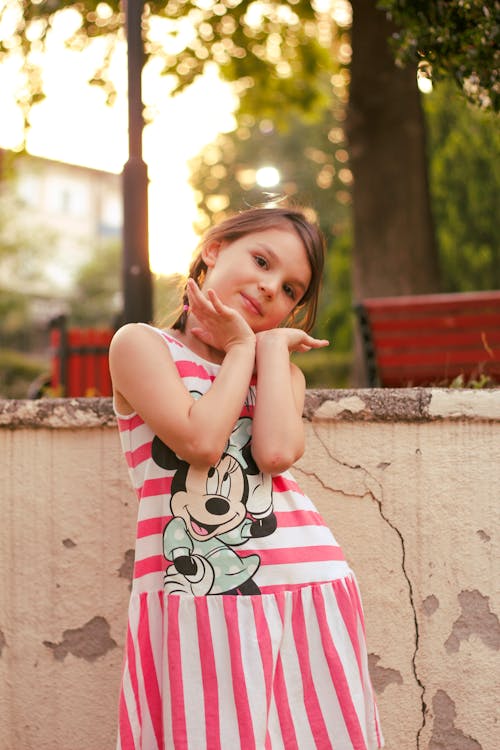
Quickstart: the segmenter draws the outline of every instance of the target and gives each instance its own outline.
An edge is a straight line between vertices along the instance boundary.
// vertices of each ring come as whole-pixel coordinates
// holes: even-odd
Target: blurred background
[[[498,3],[420,2],[417,9],[398,1],[338,0],[271,2],[171,0],[139,4],[144,57],[137,61],[144,107],[143,154],[148,174],[148,239],[154,320],[165,325],[177,305],[179,288],[200,235],[212,222],[242,208],[287,197],[304,206],[318,219],[327,238],[328,254],[316,333],[333,341],[332,347],[299,358],[310,388],[360,385],[356,365],[359,353],[352,305],[365,297],[500,289],[500,175]],[[69,326],[112,329],[123,319],[123,168],[128,158],[126,7],[119,3],[0,0],[0,398],[25,398],[50,367],[49,321],[64,314]]]

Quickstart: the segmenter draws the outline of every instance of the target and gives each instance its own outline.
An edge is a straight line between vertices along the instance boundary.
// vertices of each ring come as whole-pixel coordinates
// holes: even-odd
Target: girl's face
[[[306,251],[299,236],[292,230],[285,228],[272,228],[243,236],[236,240],[219,243],[215,242],[202,249],[202,256],[208,268],[203,286],[204,291],[210,288],[216,291],[222,302],[241,313],[254,332],[275,328],[285,321],[304,295],[311,280],[311,270]]]

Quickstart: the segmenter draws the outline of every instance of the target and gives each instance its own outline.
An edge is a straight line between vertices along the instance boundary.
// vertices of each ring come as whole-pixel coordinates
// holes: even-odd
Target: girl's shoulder
[[[199,365],[212,372],[217,373],[221,363],[216,363],[206,358],[193,347],[187,344],[179,333],[170,329],[161,329],[155,326],[143,323],[130,323],[123,326],[116,332],[111,342],[109,353],[111,369],[114,362],[128,362],[128,366],[133,366],[151,357],[164,356],[164,351],[168,350],[170,355],[169,359],[175,363],[181,361],[190,361]]]
[[[115,333],[112,339],[110,347],[110,354],[117,349],[134,349],[143,346],[153,345],[157,346],[162,339],[163,345],[172,343],[179,344],[174,337],[170,335],[170,332],[149,324],[138,322],[140,323],[128,323],[119,328]]]
[[[154,333],[161,336],[166,335],[166,332],[159,328],[151,324],[140,322],[134,323],[127,323],[118,328],[114,335],[113,339],[117,338],[121,339],[147,335],[148,336]]]
[[[116,409],[118,413],[128,415],[133,412],[138,412],[145,421],[154,421],[154,413],[151,418],[149,410],[151,405],[161,403],[169,388],[180,397],[179,388],[186,389],[186,378],[189,378],[190,387],[199,380],[212,381],[217,374],[217,366],[206,363],[189,350],[186,345],[170,332],[150,325],[139,323],[132,323],[122,326],[115,334],[109,347],[109,366],[112,382]]]
[[[166,376],[176,374],[173,357],[169,356],[167,347],[162,331],[152,326],[138,323],[129,323],[118,329],[112,338],[109,349],[109,366],[112,382],[116,410],[121,414],[128,414],[134,412],[132,405],[134,397],[143,386],[145,382],[151,382],[153,376],[162,373]]]

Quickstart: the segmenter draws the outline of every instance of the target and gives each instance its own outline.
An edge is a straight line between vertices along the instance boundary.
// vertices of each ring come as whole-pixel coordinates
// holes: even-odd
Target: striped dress
[[[337,543],[310,500],[302,492],[288,471],[272,478],[259,472],[249,451],[256,384],[251,383],[244,408],[218,464],[207,471],[194,470],[158,439],[137,413],[117,416],[122,447],[139,503],[134,573],[130,603],[119,711],[118,750],[373,750],[383,745],[368,668],[362,609],[356,581]],[[155,328],[164,339],[186,388],[198,399],[210,386],[220,367],[197,356],[182,343]]]

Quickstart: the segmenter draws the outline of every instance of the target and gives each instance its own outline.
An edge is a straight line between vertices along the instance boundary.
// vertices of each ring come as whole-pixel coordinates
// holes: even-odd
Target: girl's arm
[[[299,329],[279,328],[257,334],[256,358],[257,374],[257,394],[252,429],[252,454],[261,471],[276,474],[288,469],[304,452],[304,432],[302,418],[305,393],[305,379],[300,369],[290,362],[289,356],[291,351],[304,351],[328,345],[328,341],[315,339]]]
[[[115,393],[125,400],[144,420],[159,438],[187,462],[199,466],[209,466],[215,464],[224,450],[228,438],[239,416],[246,396],[254,365],[255,353],[255,336],[241,316],[223,305],[212,293],[209,300],[191,300],[190,305],[197,309],[199,317],[203,317],[202,310],[205,303],[213,309],[213,321],[201,324],[202,336],[210,336],[226,353],[217,376],[208,391],[196,401],[183,384],[165,343],[157,333],[145,326],[134,324],[126,325],[115,334],[110,347],[110,367]]]

